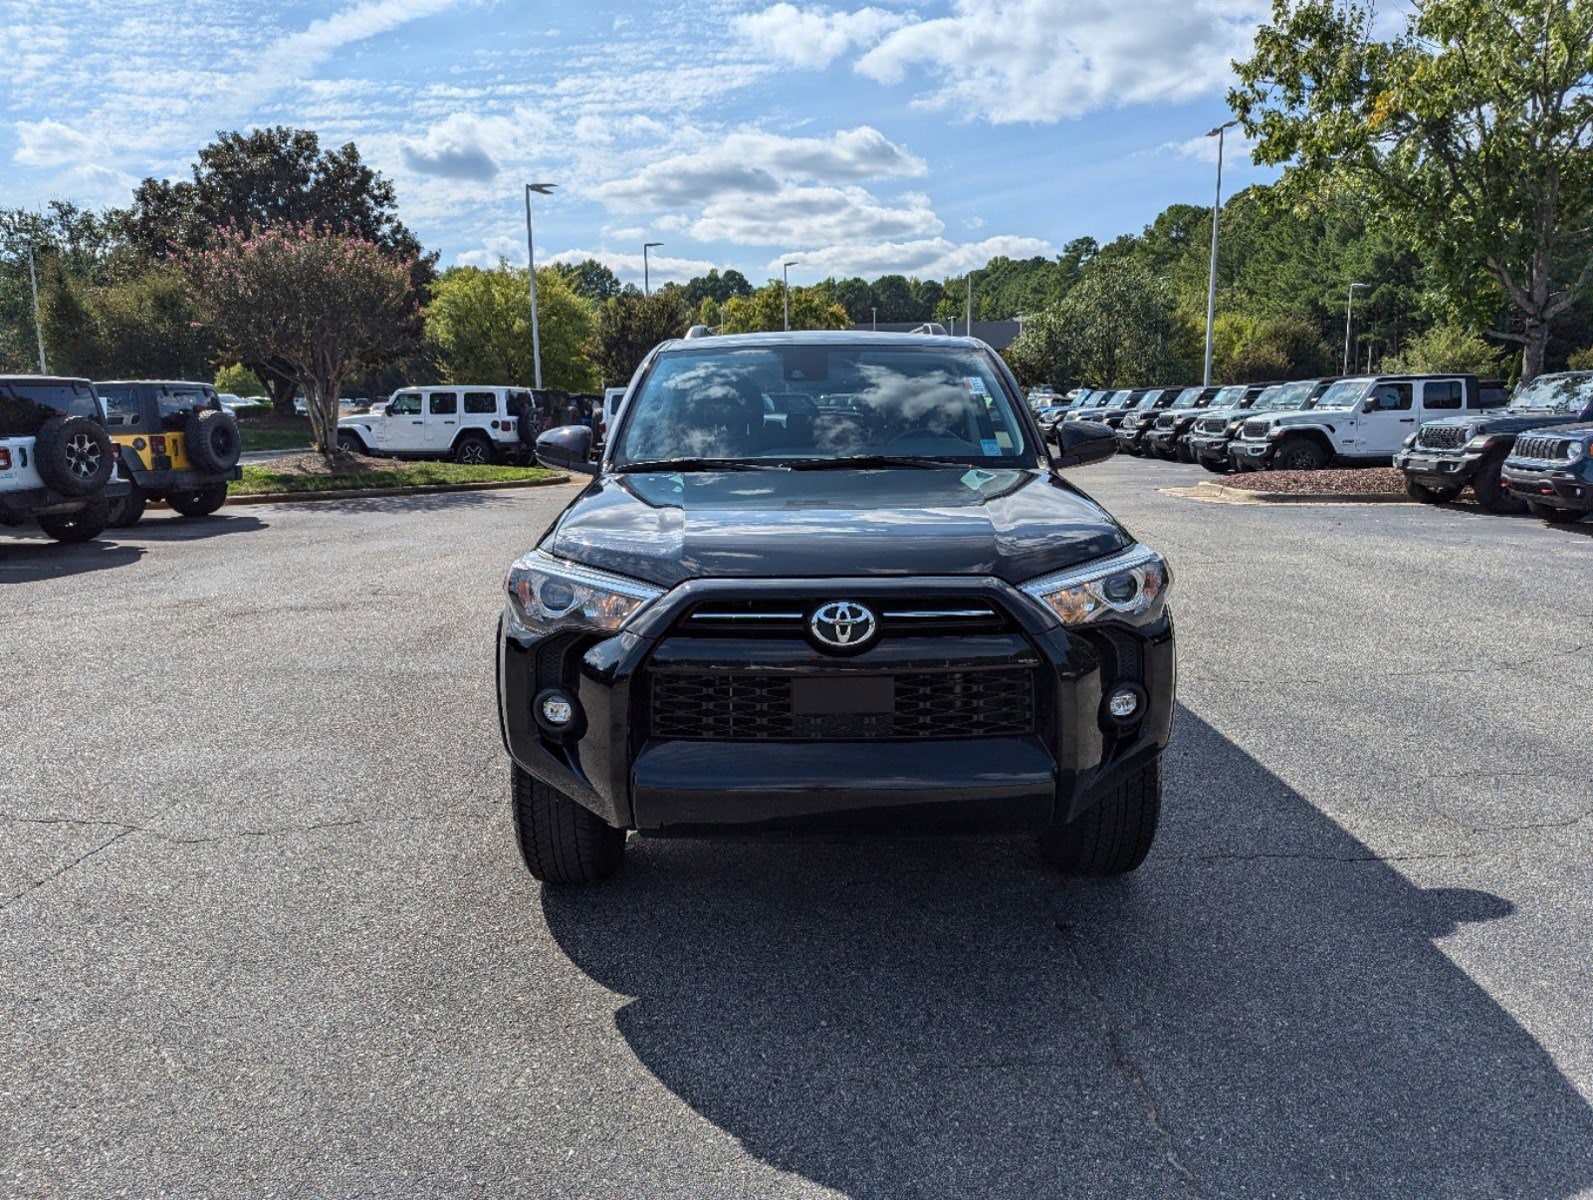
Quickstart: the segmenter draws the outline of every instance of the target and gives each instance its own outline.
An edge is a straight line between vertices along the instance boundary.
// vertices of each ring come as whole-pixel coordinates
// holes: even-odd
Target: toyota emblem
[[[862,604],[848,601],[833,601],[821,605],[810,618],[809,627],[811,634],[820,645],[835,650],[854,650],[863,648],[875,635],[879,626],[875,614]]]

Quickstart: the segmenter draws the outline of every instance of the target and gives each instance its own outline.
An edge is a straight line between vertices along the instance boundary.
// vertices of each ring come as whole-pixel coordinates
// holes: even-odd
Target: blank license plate
[[[840,676],[833,678],[797,678],[792,681],[792,710],[794,715],[842,715],[890,713],[894,711],[894,679],[890,677],[852,677]]]

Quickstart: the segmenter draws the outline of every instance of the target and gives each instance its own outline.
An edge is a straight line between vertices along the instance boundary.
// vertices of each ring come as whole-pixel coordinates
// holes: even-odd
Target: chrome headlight
[[[504,584],[515,619],[529,630],[541,634],[565,627],[615,632],[624,627],[630,619],[663,594],[662,590],[642,583],[558,559],[537,549],[516,560],[507,571]]]
[[[1158,553],[1143,545],[1135,545],[1124,551],[1093,563],[1040,577],[1021,585],[1023,591],[1042,602],[1056,614],[1064,625],[1077,626],[1115,617],[1141,617],[1163,603],[1171,584],[1171,575],[1165,559]]]
[[[1420,431],[1408,434],[1401,444],[1405,448],[1411,448],[1415,446]]]

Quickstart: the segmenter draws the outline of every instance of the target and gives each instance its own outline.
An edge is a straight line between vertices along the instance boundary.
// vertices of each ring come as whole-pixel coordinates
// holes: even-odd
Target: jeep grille
[[[1270,421],[1262,420],[1250,420],[1245,422],[1242,431],[1242,437],[1249,439],[1261,439],[1266,437],[1271,425]]]
[[[1513,450],[1513,457],[1538,461],[1570,461],[1575,442],[1561,437],[1544,435],[1518,437]]]
[[[1433,449],[1457,449],[1467,441],[1465,427],[1452,425],[1429,425],[1421,426],[1416,443],[1419,447]]]

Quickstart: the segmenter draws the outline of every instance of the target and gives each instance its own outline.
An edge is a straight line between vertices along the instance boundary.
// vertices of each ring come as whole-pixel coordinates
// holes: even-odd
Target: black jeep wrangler
[[[1541,375],[1518,390],[1505,407],[1451,417],[1422,424],[1393,462],[1403,472],[1410,496],[1427,503],[1444,503],[1452,500],[1469,484],[1480,508],[1490,512],[1520,512],[1525,502],[1502,484],[1502,469],[1520,434],[1550,426],[1593,418],[1593,372],[1565,372]]]
[[[729,829],[1035,831],[1046,861],[1073,873],[1114,874],[1137,868],[1154,838],[1160,805],[1160,757],[1171,731],[1175,670],[1168,565],[1060,473],[1113,453],[1111,431],[1093,422],[1063,422],[1051,457],[1011,372],[983,342],[946,336],[790,332],[664,342],[644,360],[600,463],[589,462],[590,427],[553,428],[537,440],[541,462],[595,477],[506,576],[507,603],[498,631],[497,693],[519,845],[530,872],[548,883],[590,883],[616,870],[629,832],[694,835]]]
[[[0,525],[25,526],[36,522],[47,535],[61,542],[84,542],[96,537],[109,525],[111,501],[124,495],[126,488],[114,479],[115,453],[99,398],[89,380],[43,376],[0,376]]]
[[[234,416],[222,406],[215,388],[208,384],[179,381],[111,381],[95,385],[107,408],[110,432],[117,445],[120,473],[130,486],[124,498],[112,503],[111,525],[125,529],[138,523],[150,499],[163,500],[184,517],[210,516],[226,502],[229,482],[240,479],[241,436]]]

